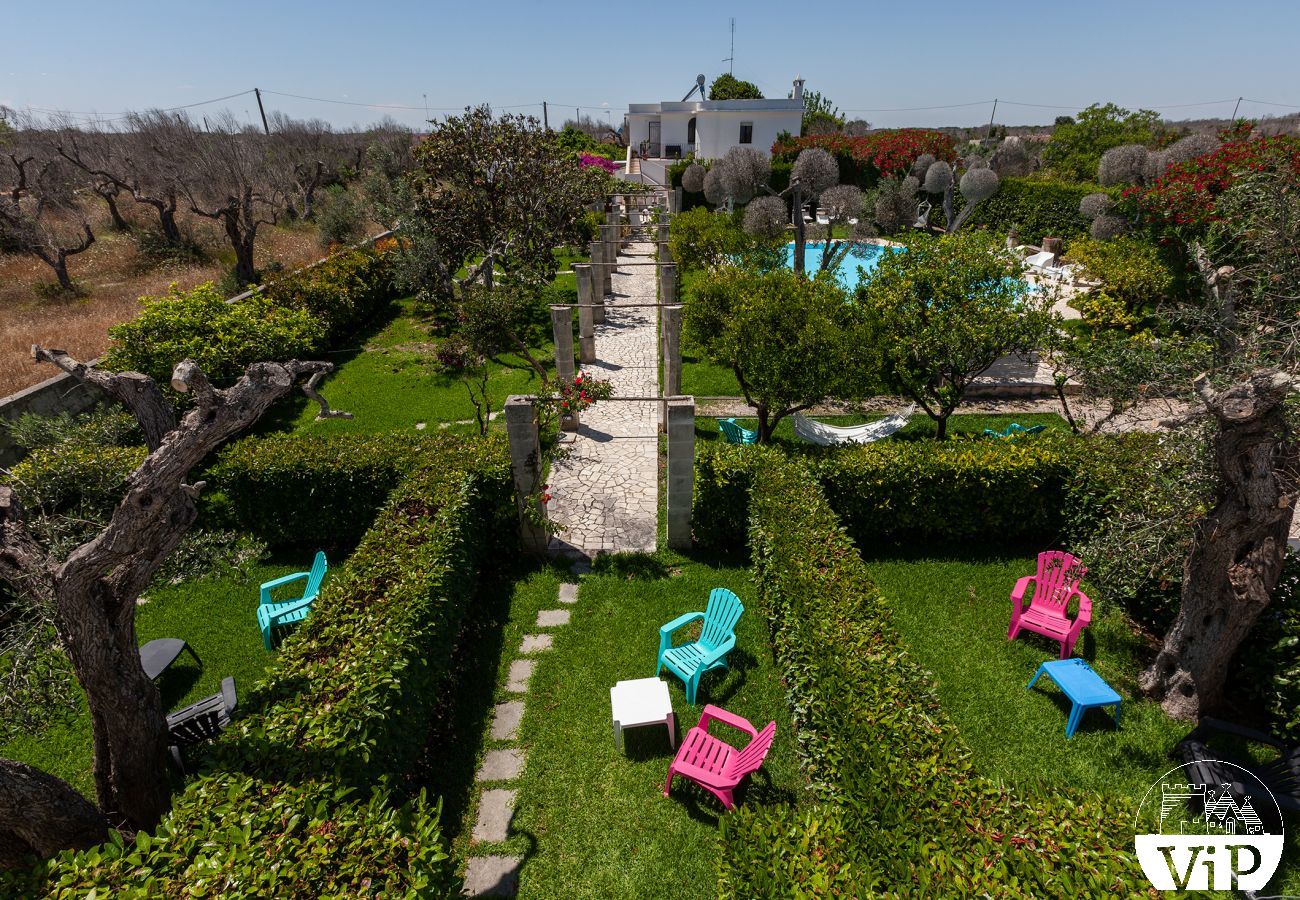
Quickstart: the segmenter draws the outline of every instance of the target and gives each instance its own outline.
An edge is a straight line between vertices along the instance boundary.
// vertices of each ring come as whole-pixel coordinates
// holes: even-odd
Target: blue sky
[[[1300,111],[1300,2],[1225,2],[1148,0],[982,4],[937,0],[927,3],[544,3],[504,0],[448,4],[387,0],[378,4],[312,2],[46,0],[11,4],[0,62],[0,105],[108,113],[147,107],[174,107],[261,87],[268,106],[296,117],[318,116],[339,125],[364,124],[387,114],[416,127],[429,114],[482,101],[540,115],[542,99],[551,102],[553,125],[578,106],[617,125],[628,102],[680,99],[700,71],[711,78],[727,68],[729,17],[736,17],[735,75],[755,81],[768,96],[785,96],[796,73],[854,116],[882,126],[976,124],[988,121],[991,97],[1001,98],[996,120],[1011,124],[1045,122],[1095,101],[1161,108],[1170,119],[1230,114],[1234,104],[1176,107],[1242,96],[1288,106],[1242,103],[1242,115]],[[256,117],[256,101],[249,93],[193,112],[230,107],[239,117]],[[299,99],[284,94],[415,109],[377,109]]]

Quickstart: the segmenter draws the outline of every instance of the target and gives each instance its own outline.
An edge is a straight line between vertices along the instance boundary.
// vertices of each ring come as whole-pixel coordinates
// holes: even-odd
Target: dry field
[[[82,299],[54,300],[41,298],[34,287],[55,281],[52,271],[36,257],[0,254],[0,398],[58,374],[51,366],[36,363],[29,357],[32,344],[63,348],[81,360],[93,359],[107,350],[109,326],[131,319],[141,307],[140,297],[163,294],[172,282],[185,289],[206,281],[222,279],[234,261],[214,223],[203,219],[183,223],[207,252],[205,263],[151,265],[130,236],[110,230],[103,207],[96,207],[95,243],[89,250],[69,259],[69,274],[90,293]],[[315,227],[297,225],[291,228],[261,228],[258,237],[258,267],[264,267],[274,259],[289,270],[321,257]],[[122,206],[125,216],[132,217],[129,201]],[[149,224],[142,214],[136,221]]]

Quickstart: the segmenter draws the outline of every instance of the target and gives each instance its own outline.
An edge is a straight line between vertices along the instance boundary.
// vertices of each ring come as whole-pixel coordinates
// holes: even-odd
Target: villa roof
[[[707,111],[725,111],[756,112],[765,111],[802,112],[804,108],[804,99],[781,99],[666,102],[629,104],[629,114],[695,113]]]

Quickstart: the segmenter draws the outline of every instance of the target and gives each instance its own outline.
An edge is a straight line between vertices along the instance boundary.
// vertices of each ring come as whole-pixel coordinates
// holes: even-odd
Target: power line
[[[933,106],[926,106],[902,108],[849,108],[841,111],[845,112],[896,112],[919,111],[962,108],[986,105],[995,102],[991,99],[967,103]]]
[[[1300,106],[1292,104],[1277,103],[1268,101],[1256,100],[1249,98],[1243,98],[1248,102],[1293,109],[1300,109]]]

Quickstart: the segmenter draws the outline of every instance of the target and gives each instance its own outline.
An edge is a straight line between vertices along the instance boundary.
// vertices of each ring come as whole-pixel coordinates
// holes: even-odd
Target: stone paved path
[[[549,479],[552,500],[547,511],[561,527],[551,539],[551,553],[594,556],[600,553],[656,550],[658,502],[658,440],[659,404],[652,401],[615,401],[600,403],[583,413],[580,430],[570,447],[571,456],[554,464]],[[612,275],[605,323],[595,326],[595,361],[582,369],[613,383],[615,396],[658,397],[658,309],[629,307],[633,304],[654,303],[658,299],[654,266],[627,266]],[[634,243],[618,257],[623,262],[652,260],[653,244]]]
[[[464,891],[469,897],[515,897],[518,892],[519,874],[525,859],[518,855],[487,852],[500,847],[511,838],[511,824],[515,810],[517,791],[512,785],[521,777],[527,763],[525,750],[518,746],[497,746],[487,751],[475,778],[479,793],[476,821],[472,827],[470,855],[466,864]],[[537,661],[535,655],[552,649],[553,633],[542,632],[525,635],[506,676],[505,693],[513,698],[497,704],[489,732],[490,741],[497,744],[517,744],[530,681]],[[560,585],[557,599],[564,608],[538,611],[536,629],[563,628],[569,623],[570,609],[578,600],[578,584],[567,582]],[[574,563],[574,575],[587,567]]]

